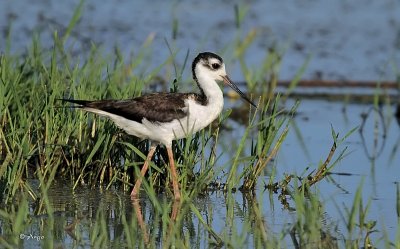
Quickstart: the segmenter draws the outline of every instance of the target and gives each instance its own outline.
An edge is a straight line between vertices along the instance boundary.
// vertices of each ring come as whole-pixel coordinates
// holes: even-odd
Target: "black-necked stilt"
[[[200,90],[200,94],[194,93],[154,93],[127,100],[103,100],[93,101],[66,99],[62,100],[77,104],[81,108],[87,111],[108,117],[119,127],[126,131],[128,134],[153,141],[145,162],[141,170],[141,175],[137,180],[135,185],[131,193],[131,198],[138,198],[141,182],[147,170],[158,143],[164,144],[167,149],[171,171],[174,195],[175,199],[180,199],[180,194],[177,175],[171,146],[173,140],[183,138],[204,128],[217,118],[221,112],[223,107],[223,94],[217,82],[223,82],[228,85],[253,106],[256,107],[254,103],[250,101],[228,77],[225,70],[225,65],[221,57],[211,52],[200,53],[194,60],[192,66],[193,78],[196,82]]]

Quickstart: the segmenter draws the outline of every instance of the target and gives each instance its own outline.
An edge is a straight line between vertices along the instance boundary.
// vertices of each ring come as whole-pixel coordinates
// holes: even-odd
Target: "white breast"
[[[146,132],[147,138],[155,141],[159,141],[167,146],[171,145],[172,140],[179,139],[187,137],[192,134],[193,134],[209,125],[213,121],[216,119],[221,112],[223,107],[223,100],[221,97],[221,101],[215,102],[204,106],[199,104],[193,100],[187,100],[188,111],[188,115],[182,119],[176,120],[166,123],[151,122],[144,119],[142,122],[148,131]]]

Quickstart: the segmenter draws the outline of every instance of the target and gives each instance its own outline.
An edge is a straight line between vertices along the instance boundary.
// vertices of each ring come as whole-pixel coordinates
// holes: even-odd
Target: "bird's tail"
[[[92,101],[83,100],[67,99],[57,99],[57,100],[65,102],[74,103],[72,104],[77,104],[77,106],[70,106],[73,107],[83,107],[90,103]]]

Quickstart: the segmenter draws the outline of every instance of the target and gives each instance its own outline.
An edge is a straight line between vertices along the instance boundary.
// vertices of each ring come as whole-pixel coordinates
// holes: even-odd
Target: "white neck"
[[[211,106],[215,106],[215,108],[222,110],[223,104],[223,93],[220,88],[216,81],[215,77],[214,77],[206,72],[202,72],[202,68],[197,67],[196,70],[197,82],[199,86],[203,92],[206,97],[208,101],[207,105]]]

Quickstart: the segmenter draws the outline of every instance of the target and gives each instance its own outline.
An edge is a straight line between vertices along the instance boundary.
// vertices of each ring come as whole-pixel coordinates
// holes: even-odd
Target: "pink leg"
[[[149,235],[147,231],[146,224],[144,221],[143,215],[141,209],[138,199],[132,199],[132,203],[134,207],[136,213],[137,221],[141,230],[142,230],[144,242],[146,246],[146,249],[149,245]]]
[[[137,180],[131,193],[131,199],[135,199],[139,197],[139,192],[142,181],[148,169],[149,164],[154,154],[155,150],[157,146],[152,144],[150,148],[150,150],[148,154],[145,162],[142,168],[140,173],[140,177]]]
[[[180,200],[180,194],[178,180],[177,174],[174,161],[173,154],[171,147],[167,147],[167,149],[169,160],[171,171],[172,180],[174,195],[175,200]]]

